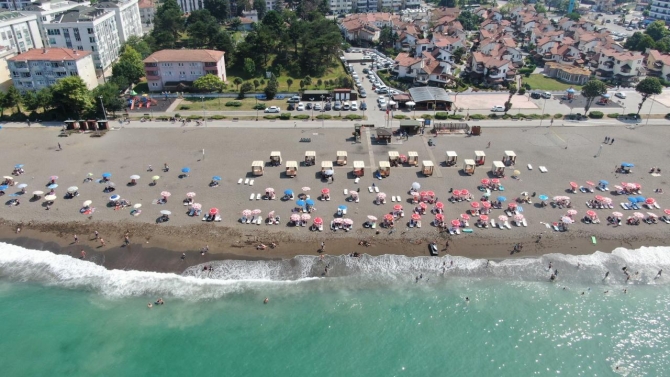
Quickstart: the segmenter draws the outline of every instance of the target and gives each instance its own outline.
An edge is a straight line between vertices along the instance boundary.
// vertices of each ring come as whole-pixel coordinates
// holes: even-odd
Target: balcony
[[[30,72],[30,70],[28,66],[17,66],[15,65],[14,71],[26,73]]]

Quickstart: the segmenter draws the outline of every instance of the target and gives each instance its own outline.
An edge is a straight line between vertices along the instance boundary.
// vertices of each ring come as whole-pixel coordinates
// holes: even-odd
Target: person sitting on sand
[[[277,243],[273,242],[271,242],[270,247],[274,249],[275,248],[277,247]]]
[[[256,248],[258,250],[264,250],[268,247],[267,246],[263,244],[259,244]]]

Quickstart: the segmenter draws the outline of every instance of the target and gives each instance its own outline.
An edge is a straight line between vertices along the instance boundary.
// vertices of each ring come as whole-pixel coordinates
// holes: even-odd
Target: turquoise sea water
[[[6,376],[379,376],[527,376],[536,375],[591,376],[670,376],[670,298],[665,276],[653,279],[659,268],[670,266],[667,248],[654,248],[578,257],[551,255],[543,258],[490,263],[456,257],[454,266],[441,273],[444,261],[448,267],[452,259],[387,257],[357,259],[342,257],[323,262],[309,256],[285,262],[220,262],[212,275],[196,267],[181,276],[131,271],[112,271],[65,256],[0,244],[0,368]],[[548,260],[560,271],[557,283],[548,282]],[[620,267],[641,272],[627,285]],[[167,304],[148,310],[146,303],[162,296]],[[331,265],[332,276],[321,278],[318,272],[325,262]],[[603,280],[604,271],[611,271],[609,279]],[[261,303],[267,295],[270,304]]]

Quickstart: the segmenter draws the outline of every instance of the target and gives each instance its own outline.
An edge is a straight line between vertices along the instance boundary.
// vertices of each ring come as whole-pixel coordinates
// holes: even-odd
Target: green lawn
[[[202,101],[193,99],[191,100],[185,98],[177,108],[177,111],[181,110],[198,111],[203,110],[203,105],[206,110],[233,111],[253,111],[253,108],[257,102],[255,98],[247,98],[240,100],[233,98],[207,98]],[[279,106],[284,112],[288,104],[285,98],[284,100],[274,100],[266,101],[258,100],[258,103],[264,105],[264,107]],[[242,102],[242,106],[237,107],[224,105],[228,102],[234,102]],[[181,107],[184,106],[189,107],[189,109],[183,108]],[[258,111],[262,114],[262,109]]]
[[[581,85],[576,85],[564,83],[555,79],[546,77],[540,74],[531,74],[530,77],[522,77],[523,84],[529,84],[533,90],[538,90],[557,91],[566,90],[572,87],[576,90],[581,90]]]
[[[346,76],[347,74],[339,61],[334,61],[333,66],[327,69],[325,74],[320,77],[312,77],[312,85],[303,89],[307,90],[314,89],[319,89],[323,90],[328,89],[324,83],[319,87],[317,87],[317,80],[320,79],[324,82],[328,80],[334,80],[341,76]],[[299,84],[303,77],[295,77],[284,74],[278,77],[279,88],[277,89],[281,92],[284,91],[297,91],[301,89]],[[243,80],[251,82],[255,79],[259,81],[265,77],[258,76],[253,78],[248,78],[240,72],[237,72],[233,69],[227,69],[227,81],[228,85],[225,91],[228,92],[237,92],[237,87],[234,83],[235,78],[239,77]],[[287,81],[290,77],[293,81],[293,85],[289,88]],[[262,92],[265,85],[260,85],[257,92]],[[264,80],[267,84],[267,79]]]

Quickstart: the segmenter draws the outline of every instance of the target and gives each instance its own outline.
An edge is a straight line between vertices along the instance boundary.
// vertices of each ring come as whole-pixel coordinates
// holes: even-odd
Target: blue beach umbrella
[[[507,200],[506,197],[502,196],[498,196],[497,199],[497,200],[501,202],[505,202]]]
[[[307,205],[312,206],[316,203],[311,199],[307,199],[305,202]]]
[[[304,200],[298,200],[296,203],[296,205],[300,207],[304,207],[306,203]]]
[[[634,167],[634,164],[625,162],[623,162],[622,161],[621,166],[625,168],[630,168]]]
[[[637,196],[636,198],[637,202],[642,203],[644,203],[646,201],[646,197],[642,196]]]
[[[16,167],[14,168],[19,169],[21,168],[25,165],[21,164],[18,164],[14,166]]]
[[[548,200],[548,196],[546,195],[539,195],[539,197],[538,198],[543,201]]]
[[[293,191],[289,189],[288,189],[284,191],[284,195],[289,195],[287,196],[293,195]]]
[[[120,196],[115,194],[115,195],[110,196],[110,201],[115,201],[121,198],[120,197]]]
[[[54,189],[58,187],[58,184],[54,184],[56,183],[52,184],[48,186],[47,187],[47,188],[52,189]]]
[[[188,173],[190,172],[190,168],[186,167],[185,167],[181,169],[181,172],[184,173]]]
[[[217,181],[221,181],[222,178],[219,176],[214,176],[213,175],[212,180]]]
[[[106,172],[102,174],[102,177],[105,178],[109,178],[113,175],[111,173],[107,172]]]
[[[8,186],[6,185],[0,185],[0,191],[4,191],[8,189]]]
[[[346,210],[347,208],[347,206],[345,205],[342,205],[338,206],[338,209],[342,210]]]
[[[575,90],[572,88],[570,88],[566,91],[569,93],[575,93]]]
[[[610,185],[609,184],[609,182],[605,180],[600,180],[599,183],[604,186]]]
[[[517,206],[517,212],[522,213],[524,211],[522,206]]]
[[[628,200],[632,203],[636,203],[638,202],[637,197],[633,196],[628,196]]]

